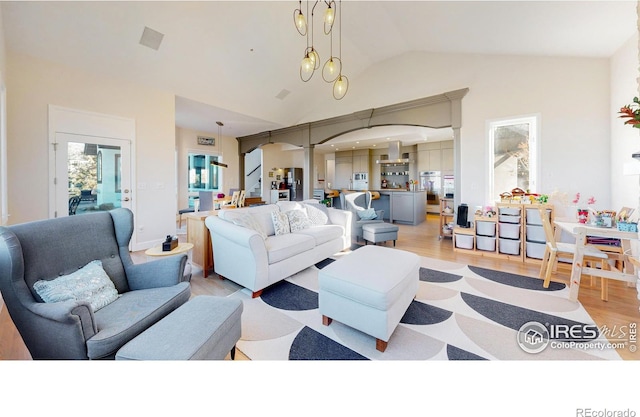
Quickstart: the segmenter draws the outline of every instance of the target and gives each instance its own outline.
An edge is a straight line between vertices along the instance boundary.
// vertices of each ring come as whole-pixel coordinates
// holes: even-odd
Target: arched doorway
[[[281,142],[304,148],[304,198],[311,198],[314,182],[312,175],[314,164],[314,147],[346,133],[378,126],[403,125],[412,126],[423,126],[431,128],[441,128],[450,127],[453,131],[454,147],[453,151],[454,167],[454,175],[460,179],[460,130],[462,125],[461,114],[461,99],[469,92],[467,88],[375,109],[370,109],[332,118],[298,125],[291,127],[238,138],[240,158],[240,173],[244,172],[244,155],[261,145]],[[456,181],[454,194],[456,206],[460,197],[460,181]]]

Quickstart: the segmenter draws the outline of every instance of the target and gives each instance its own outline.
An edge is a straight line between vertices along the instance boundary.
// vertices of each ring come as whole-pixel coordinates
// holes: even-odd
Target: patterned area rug
[[[318,271],[336,259],[328,259],[264,290],[261,297],[252,299],[247,289],[231,295],[243,300],[242,335],[237,347],[252,360],[516,360],[615,360],[621,358],[614,349],[597,347],[595,342],[578,346],[548,347],[537,353],[527,353],[518,342],[521,326],[529,322],[541,323],[550,328],[565,328],[576,325],[596,325],[581,305],[567,300],[568,290],[564,284],[553,283],[548,289],[543,289],[541,280],[523,276],[422,257],[421,261],[420,278],[418,293],[391,337],[385,352],[376,351],[374,338],[334,320],[330,326],[324,326],[318,308]],[[598,336],[588,341],[607,343],[606,337]]]

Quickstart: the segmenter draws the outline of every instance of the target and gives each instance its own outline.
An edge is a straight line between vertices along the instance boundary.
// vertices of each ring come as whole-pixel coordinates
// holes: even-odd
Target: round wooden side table
[[[162,251],[162,244],[151,248],[145,251],[145,255],[150,258],[156,257],[173,256],[182,254],[186,253],[188,257],[187,263],[185,267],[184,276],[190,280],[192,269],[191,261],[192,259],[192,250],[195,244],[186,242],[188,243],[179,243],[176,248],[170,251]]]

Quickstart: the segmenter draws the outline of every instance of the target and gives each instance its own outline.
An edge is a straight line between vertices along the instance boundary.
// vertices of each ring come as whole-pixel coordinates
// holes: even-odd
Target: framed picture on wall
[[[197,139],[199,145],[204,145],[215,146],[215,138],[209,137],[198,136]]]

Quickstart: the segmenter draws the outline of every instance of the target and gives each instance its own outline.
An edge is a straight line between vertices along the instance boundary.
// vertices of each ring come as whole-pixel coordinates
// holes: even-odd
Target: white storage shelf
[[[471,230],[467,229],[463,234],[455,234],[454,250],[466,251],[475,254],[525,262],[540,262],[544,254],[546,238],[544,232],[538,209],[540,207],[546,208],[549,218],[553,219],[553,208],[549,205],[540,205],[509,203],[498,203],[497,208],[497,216],[489,217],[475,215],[475,228]]]

